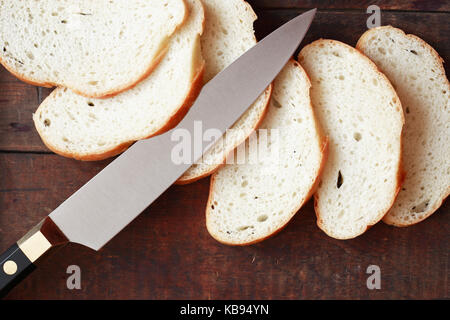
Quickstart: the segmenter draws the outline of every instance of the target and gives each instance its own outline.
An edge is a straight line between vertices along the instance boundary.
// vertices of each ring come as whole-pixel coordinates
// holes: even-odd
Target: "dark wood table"
[[[336,299],[449,298],[449,206],[448,202],[428,220],[413,227],[398,229],[379,223],[359,238],[347,241],[340,241],[329,238],[316,227],[311,202],[299,212],[284,231],[265,242],[248,247],[227,247],[214,241],[206,231],[204,213],[209,187],[209,179],[204,179],[192,185],[172,187],[119,235],[98,252],[76,245],[67,245],[43,261],[38,269],[8,295],[6,299]],[[32,122],[32,113],[50,90],[37,88],[20,82],[0,66],[0,250],[4,250],[110,162],[85,163],[63,158],[48,151],[41,142]],[[294,0],[252,0],[252,4],[259,17],[256,27],[258,38],[262,37],[297,14],[314,7],[320,8],[303,45],[319,38],[332,38],[354,45],[361,34],[366,30],[367,8],[370,4],[378,4],[382,10],[382,25],[391,24],[421,37],[433,46],[446,61],[450,61],[450,2],[423,0],[408,1]],[[81,268],[81,290],[70,290],[66,288],[67,267],[74,264]],[[381,290],[368,290],[366,271],[369,265],[378,265],[381,270]]]

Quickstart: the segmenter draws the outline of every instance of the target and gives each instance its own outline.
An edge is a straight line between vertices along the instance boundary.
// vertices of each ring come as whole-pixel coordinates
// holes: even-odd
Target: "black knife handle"
[[[0,257],[0,297],[4,297],[11,289],[28,275],[35,269],[35,262],[45,254],[53,247],[63,245],[69,241],[66,237],[48,216],[36,226],[21,239],[7,250]]]
[[[29,259],[20,248],[18,244],[16,243],[3,253],[0,257],[0,297],[2,297],[8,293],[11,289],[33,271],[36,267]]]

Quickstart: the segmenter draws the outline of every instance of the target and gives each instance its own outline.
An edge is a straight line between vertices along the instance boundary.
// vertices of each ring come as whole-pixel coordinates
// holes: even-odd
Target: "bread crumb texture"
[[[299,56],[299,60],[311,79],[312,85],[311,93],[313,106],[326,135],[329,135],[329,154],[317,193],[315,206],[319,227],[330,236],[340,239],[353,238],[365,232],[367,228],[381,220],[394,201],[399,185],[399,168],[401,156],[401,134],[404,121],[401,104],[398,97],[386,77],[380,73],[372,62],[354,48],[340,42],[331,40],[318,40],[302,49]]]
[[[443,62],[435,50],[421,39],[412,35],[406,35],[402,30],[388,26],[370,30],[363,35],[359,41],[357,47],[375,62],[380,69],[386,74],[396,89],[402,103],[406,121],[403,137],[403,163],[406,173],[406,177],[394,206],[389,212],[384,219],[386,223],[399,226],[407,226],[422,221],[438,209],[450,191],[450,114],[449,110],[450,100],[450,86],[443,67]]]
[[[0,0],[0,61],[17,76],[27,81],[43,85],[55,85],[67,87],[89,97],[101,97],[123,90],[139,81],[155,64],[167,46],[169,38],[184,20],[187,13],[183,0],[97,0],[93,1],[53,0],[18,0],[12,1]]]
[[[206,17],[205,31],[201,39],[203,56],[206,62],[205,81],[209,81],[238,58],[257,43],[254,34],[253,24],[257,17],[248,3],[242,0],[203,0]],[[180,183],[192,182],[215,171],[224,161],[226,156],[238,145],[244,141],[253,131],[264,115],[272,92],[268,88],[230,129],[233,129],[224,135],[203,157],[202,161],[195,164],[180,178]]]
[[[94,156],[100,158],[114,155],[113,151],[122,145],[152,136],[165,126],[178,111],[185,105],[193,86],[198,85],[193,83],[204,64],[200,49],[200,35],[203,29],[204,13],[201,4],[198,0],[188,0],[190,15],[181,29],[176,32],[171,40],[169,50],[162,61],[151,75],[132,89],[126,91],[114,97],[105,99],[92,99],[81,96],[66,88],[58,88],[43,102],[34,115],[34,123],[43,141],[54,151],[62,155],[84,160]]]
[[[208,232],[218,241],[233,245],[242,245],[261,241],[284,227],[307,199],[319,173],[323,157],[323,140],[315,120],[309,97],[310,84],[306,74],[297,62],[291,60],[274,81],[274,91],[267,115],[259,128],[267,130],[267,139],[265,143],[259,134],[258,143],[266,145],[268,152],[263,155],[259,153],[255,162],[256,149],[250,149],[248,139],[245,147],[245,163],[225,165],[213,175],[208,206],[206,210]],[[271,138],[274,129],[278,130],[278,141]]]

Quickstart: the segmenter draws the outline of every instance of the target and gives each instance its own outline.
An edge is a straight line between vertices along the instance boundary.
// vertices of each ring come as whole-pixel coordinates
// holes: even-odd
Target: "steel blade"
[[[274,79],[296,50],[307,31],[314,17],[316,10],[314,9],[299,16],[279,28],[261,41],[205,85],[190,111],[176,129],[148,140],[138,142],[104,169],[51,213],[50,217],[67,237],[70,241],[98,250],[133,220],[181,176],[192,165],[189,163],[176,165],[172,160],[171,154],[176,142],[171,137],[174,130],[182,129],[194,136],[195,121],[201,121],[204,131],[212,128],[224,133],[226,129],[232,126]],[[208,143],[202,141],[202,152],[208,151]],[[192,160],[198,160],[202,153],[198,153]]]

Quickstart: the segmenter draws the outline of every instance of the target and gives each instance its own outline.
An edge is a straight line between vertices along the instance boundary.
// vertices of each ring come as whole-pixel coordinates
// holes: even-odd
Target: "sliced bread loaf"
[[[443,67],[443,61],[435,50],[421,39],[413,35],[406,35],[402,30],[389,26],[368,30],[358,41],[357,48],[374,61],[390,80],[396,89],[404,108],[406,123],[403,138],[403,157],[406,177],[394,206],[384,218],[384,222],[397,226],[407,226],[420,222],[434,213],[441,205],[450,192],[450,86]]]
[[[61,155],[82,160],[98,160],[107,158],[122,152],[132,143],[137,140],[144,139],[170,129],[181,120],[196,97],[202,85],[202,78],[204,63],[201,53],[200,36],[203,30],[204,14],[200,0],[187,0],[190,14],[185,24],[172,37],[169,49],[166,55],[151,75],[132,89],[126,91],[114,97],[106,99],[92,99],[81,96],[65,88],[57,88],[43,102],[36,112],[33,117],[35,125],[44,143],[52,150]]]
[[[315,206],[318,226],[330,236],[339,239],[353,238],[363,233],[382,218],[393,204],[401,184],[401,135],[404,121],[401,103],[395,91],[387,79],[368,58],[355,49],[341,42],[330,40],[318,40],[302,49],[298,59],[312,80],[311,96],[313,106],[326,135],[329,135],[329,155],[315,198]]]
[[[91,97],[103,97],[115,94],[133,86],[150,73],[167,50],[169,39],[179,25],[184,21],[187,14],[184,0],[155,0],[151,1],[137,0],[107,0],[85,1],[63,0],[59,1],[49,0],[34,1],[30,0],[15,1],[7,0],[0,0],[0,62],[11,72],[19,78],[32,84],[44,86],[62,86],[67,87],[80,94]]]
[[[242,0],[202,0],[205,8],[206,22],[205,31],[201,39],[203,55],[206,61],[205,80],[207,82],[233,62],[246,51],[256,44],[256,39],[254,35],[253,24],[257,18],[250,5]],[[245,140],[258,125],[264,116],[271,94],[270,86],[234,125],[203,157],[199,162],[195,164],[179,179],[178,184],[185,184],[193,182],[201,178],[208,176],[220,167],[229,153]]]
[[[325,158],[326,150],[326,140],[322,135],[314,116],[310,100],[310,82],[305,72],[297,62],[291,60],[274,81],[273,95],[267,114],[259,128],[267,130],[267,143],[261,138],[266,136],[259,130],[258,146],[251,148],[251,142],[247,141],[245,145],[245,162],[241,164],[227,164],[212,175],[209,199],[206,211],[206,219],[208,231],[216,240],[229,245],[248,245],[265,239],[283,228],[312,194]],[[267,145],[267,150],[264,154],[259,151],[262,146]]]

